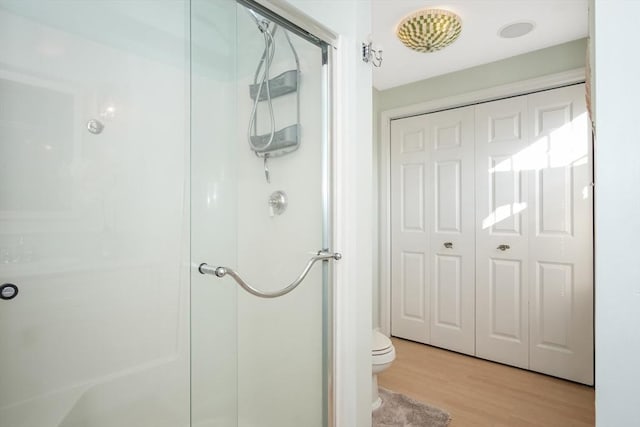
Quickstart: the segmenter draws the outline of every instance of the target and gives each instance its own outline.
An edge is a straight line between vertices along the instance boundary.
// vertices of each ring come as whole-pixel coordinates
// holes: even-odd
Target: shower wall
[[[247,139],[247,131],[253,102],[249,96],[249,88],[264,49],[264,40],[254,21],[242,6],[238,6],[238,51],[243,53],[238,57],[237,112],[237,134],[234,142],[237,152],[238,202],[237,269],[249,283],[264,290],[274,291],[288,285],[296,278],[312,255],[322,248],[323,227],[322,184],[322,155],[324,124],[321,48],[289,32],[300,61],[300,146],[294,153],[268,159],[271,183],[266,182],[263,163],[250,149]],[[290,294],[274,299],[261,299],[242,291],[238,294],[238,383],[239,425],[245,427],[311,427],[323,425],[323,355],[322,326],[323,291],[322,269],[319,263],[312,270],[307,278]],[[275,33],[276,51],[270,73],[272,77],[296,68],[295,59],[285,37],[286,29],[279,27]],[[277,130],[296,123],[296,97],[294,93],[272,99]],[[269,196],[276,190],[285,192],[288,198],[288,208],[280,215],[272,214],[268,205]],[[258,108],[258,134],[270,133],[269,116],[265,101]],[[236,286],[232,280],[225,278],[225,286]]]
[[[1,0],[0,5],[0,268],[1,281],[17,284],[20,293],[12,301],[0,301],[0,427],[66,426],[189,426],[189,377],[188,210],[189,60],[188,1],[13,1]],[[101,134],[88,133],[87,122],[95,118],[105,125]]]

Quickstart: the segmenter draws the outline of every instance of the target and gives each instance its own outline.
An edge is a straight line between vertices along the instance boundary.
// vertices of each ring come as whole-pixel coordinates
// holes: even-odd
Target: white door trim
[[[499,86],[408,106],[382,111],[379,127],[380,147],[379,172],[380,176],[379,199],[379,264],[380,302],[380,331],[389,336],[391,330],[391,272],[390,263],[391,257],[390,172],[391,120],[421,114],[483,102],[555,88],[585,81],[585,67],[575,69],[514,83]]]

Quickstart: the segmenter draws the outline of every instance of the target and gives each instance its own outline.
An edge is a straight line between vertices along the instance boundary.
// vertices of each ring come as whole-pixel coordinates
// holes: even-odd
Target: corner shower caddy
[[[248,130],[248,142],[256,156],[264,159],[265,180],[270,183],[270,174],[267,162],[269,158],[282,156],[296,150],[300,144],[300,93],[299,89],[300,73],[299,57],[286,30],[284,35],[290,48],[296,63],[296,68],[284,72],[273,78],[268,77],[275,51],[275,35],[278,25],[260,17],[256,14],[250,12],[265,40],[265,48],[254,75],[253,84],[249,85],[249,94],[253,104]],[[276,131],[274,110],[271,99],[287,95],[296,93],[296,123]],[[270,119],[270,132],[258,136],[257,127],[258,106],[262,102],[267,102]]]

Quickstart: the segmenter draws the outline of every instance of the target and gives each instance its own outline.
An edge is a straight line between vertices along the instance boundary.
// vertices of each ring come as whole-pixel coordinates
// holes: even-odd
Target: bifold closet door
[[[593,384],[593,233],[592,156],[583,84],[393,121],[391,126],[392,328],[393,335],[588,384]]]
[[[474,151],[473,147],[474,129],[473,106],[392,121],[391,169],[392,219],[392,335],[397,336],[470,354],[474,353],[475,345],[474,228]]]
[[[391,319],[391,335],[424,343],[430,343],[430,294],[429,239],[426,201],[431,199],[427,184],[428,170],[428,120],[423,116],[409,118],[392,121],[391,126],[391,295],[392,302]]]
[[[530,347],[530,369],[587,384],[593,384],[593,204],[591,139],[585,101],[585,87],[581,84],[528,96],[528,120],[531,125],[529,155],[531,178],[529,185],[529,273]]]
[[[593,289],[592,168],[590,136],[584,98],[584,85],[577,85],[479,105],[476,110],[477,194],[477,287],[476,346],[477,356],[588,384],[593,384]]]
[[[527,102],[525,96],[477,105],[476,111],[476,193],[477,207],[476,230],[477,235],[476,288],[477,297],[476,336],[476,354],[480,357],[528,369],[529,362],[528,265],[528,175],[527,171],[528,147]]]
[[[431,190],[427,205],[430,236],[431,286],[431,345],[473,355],[475,351],[475,283],[474,176],[474,107],[466,107],[435,113],[428,115],[431,140],[428,163],[430,178],[427,185]]]

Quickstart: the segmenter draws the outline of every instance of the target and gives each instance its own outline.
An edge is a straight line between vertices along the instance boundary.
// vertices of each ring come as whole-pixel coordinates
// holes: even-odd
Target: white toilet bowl
[[[373,331],[372,338],[372,410],[377,409],[382,403],[378,393],[377,375],[389,367],[395,359],[395,350],[389,338],[377,331]]]

